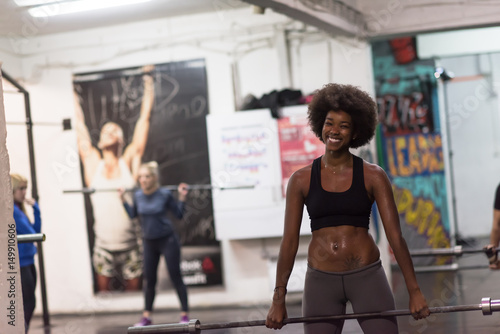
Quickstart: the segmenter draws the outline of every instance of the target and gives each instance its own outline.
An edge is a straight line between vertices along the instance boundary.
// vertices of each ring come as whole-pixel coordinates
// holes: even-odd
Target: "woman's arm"
[[[154,81],[151,72],[153,68],[152,66],[146,66],[144,69],[144,73],[143,78],[144,88],[140,112],[140,115],[136,123],[132,139],[130,143],[124,151],[123,158],[129,167],[135,179],[137,179],[137,174],[147,142],[147,139],[150,126],[150,118],[154,102]]]
[[[368,176],[371,193],[375,200],[382,220],[386,235],[405,280],[410,299],[410,309],[415,319],[426,318],[429,314],[427,303],[419,287],[415,274],[413,264],[406,242],[403,237],[400,226],[399,215],[395,202],[391,184],[385,172],[379,166],[371,165],[367,169],[370,171],[364,175]]]
[[[120,198],[127,213],[130,218],[135,218],[138,216],[137,209],[137,205],[136,201],[135,194],[133,194],[133,205],[130,205],[127,201],[125,197],[125,190],[121,188],[118,191]]]
[[[298,249],[300,230],[305,200],[303,188],[304,180],[304,174],[309,173],[301,169],[292,175],[288,183],[286,195],[286,201],[283,238],[282,239],[278,258],[274,293],[272,303],[267,316],[266,323],[266,327],[275,329],[279,329],[283,327],[283,319],[287,318],[287,314],[285,298],[288,281],[294,265],[296,254]]]
[[[77,144],[79,153],[84,169],[84,178],[87,188],[91,183],[101,157],[99,152],[96,148],[92,146],[90,134],[85,124],[83,111],[79,101],[79,97],[74,91],[75,121],[75,127],[77,138]]]
[[[500,183],[497,187],[495,194],[494,203],[493,219],[492,228],[490,236],[490,245],[486,246],[488,247],[498,247],[498,245],[500,241]]]
[[[168,208],[167,209],[173,212],[174,216],[178,219],[182,219],[184,215],[185,209],[185,201],[187,197],[188,189],[188,185],[185,183],[180,183],[177,190],[178,192],[178,201],[177,199],[176,201],[171,192],[168,192],[168,196],[170,197],[167,201]]]
[[[497,250],[500,240],[500,183],[497,187],[495,195],[494,203],[493,218],[492,227],[490,235],[490,243],[483,248],[488,251],[487,254],[489,261],[491,269],[500,269],[500,261],[498,261]]]
[[[492,255],[488,255],[490,264],[490,269],[496,269],[494,270],[500,269],[500,262],[497,255],[497,248],[499,244],[500,240],[500,210],[494,208],[493,215],[493,220],[491,232],[490,237],[490,244],[484,247],[492,251]]]
[[[500,240],[500,210],[494,209],[493,214],[493,220],[491,233],[490,238],[490,244],[494,247],[498,247]]]
[[[13,213],[14,218],[16,225],[16,230],[17,234],[32,234],[37,233],[34,228],[29,219],[22,210],[16,207],[15,206]]]
[[[36,234],[41,232],[41,215],[38,203],[33,200],[33,203],[31,204],[33,208],[33,212],[34,220],[33,228]]]

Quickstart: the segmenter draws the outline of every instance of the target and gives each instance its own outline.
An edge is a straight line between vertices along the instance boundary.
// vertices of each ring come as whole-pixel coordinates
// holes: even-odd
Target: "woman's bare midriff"
[[[361,268],[377,261],[380,257],[380,253],[376,244],[366,228],[349,226],[338,226],[336,227],[328,227],[317,230],[312,233],[312,239],[309,245],[308,256],[308,262],[311,267],[320,270],[332,272],[342,272]]]

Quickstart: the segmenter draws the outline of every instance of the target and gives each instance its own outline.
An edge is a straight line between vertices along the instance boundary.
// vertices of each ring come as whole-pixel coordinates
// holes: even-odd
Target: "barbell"
[[[202,190],[204,189],[208,190],[215,189],[226,190],[247,189],[251,189],[255,188],[255,185],[248,185],[226,186],[219,186],[207,184],[191,184],[187,186],[187,190]],[[119,190],[116,188],[83,188],[79,189],[73,189],[63,190],[63,193],[85,193],[92,194],[96,192],[116,192]],[[179,185],[166,185],[160,187],[163,189],[167,189],[173,191],[177,191]],[[127,192],[133,192],[139,188],[130,188],[128,189],[123,189]]]
[[[127,334],[144,333],[156,334],[173,333],[199,333],[203,330],[208,330],[258,326],[264,326],[266,321],[264,320],[213,323],[209,324],[202,324],[198,319],[193,319],[187,323],[178,323],[172,324],[154,325],[143,327],[128,327]],[[370,318],[389,317],[411,315],[411,311],[406,308],[401,310],[392,310],[380,312],[355,313],[349,314],[324,316],[306,317],[301,317],[284,319],[283,324],[301,323],[320,322],[366,318]],[[489,297],[484,297],[479,304],[433,307],[429,308],[430,313],[444,313],[474,311],[482,311],[483,315],[490,315],[494,312],[500,311],[500,299],[493,300]]]
[[[28,243],[32,242],[45,241],[46,237],[44,233],[36,233],[32,234],[23,234],[17,235],[17,239],[18,243]]]
[[[410,250],[410,254],[412,257],[435,256],[460,256],[464,254],[483,253],[488,254],[489,251],[493,251],[484,248],[476,249],[465,249],[460,245],[450,248],[440,248],[426,249]],[[495,251],[500,251],[500,248]]]
[[[61,126],[62,124],[63,130],[63,131],[70,130],[72,129],[71,120],[72,119],[63,119],[61,123],[53,122],[38,122],[34,123],[28,118],[23,122],[6,122],[7,125],[20,125],[31,126],[35,125],[48,126]]]

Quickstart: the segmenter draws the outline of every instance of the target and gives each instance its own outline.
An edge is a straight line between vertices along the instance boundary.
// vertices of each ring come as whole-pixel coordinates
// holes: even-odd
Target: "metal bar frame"
[[[187,190],[209,190],[213,189],[226,190],[251,189],[255,188],[255,185],[246,185],[224,186],[219,186],[207,184],[191,184],[193,185],[188,185]],[[98,189],[92,188],[83,188],[79,189],[73,189],[63,190],[63,193],[86,193],[91,194],[97,192],[117,192],[119,189],[107,188]],[[165,186],[160,186],[160,188],[169,190],[173,191],[177,191],[179,185],[163,185]],[[132,188],[130,189],[123,189],[127,192],[133,192],[139,188]]]
[[[38,269],[40,278],[40,282],[42,303],[42,313],[44,325],[45,329],[46,328],[50,327],[50,317],[48,309],[47,294],[45,275],[44,259],[42,242],[45,241],[46,237],[44,233],[37,233],[35,234],[31,234],[17,235],[17,242],[20,243],[36,242],[38,251]]]
[[[28,145],[29,156],[30,164],[31,182],[32,198],[38,201],[39,197],[38,195],[38,191],[35,159],[33,134],[32,130],[31,109],[30,104],[29,95],[28,91],[23,87],[13,78],[4,71],[2,69],[2,76],[11,84],[18,89],[18,91],[24,95],[26,124],[27,129]]]

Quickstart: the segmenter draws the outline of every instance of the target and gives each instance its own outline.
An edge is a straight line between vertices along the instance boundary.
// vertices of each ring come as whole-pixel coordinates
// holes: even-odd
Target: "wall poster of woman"
[[[95,277],[95,291],[135,291],[141,289],[142,275],[142,252],[141,231],[139,222],[128,217],[119,198],[118,189],[131,189],[137,187],[138,168],[142,162],[157,161],[160,172],[160,182],[162,186],[185,182],[189,184],[210,184],[205,117],[208,113],[208,92],[204,59],[169,63],[74,75],[75,126],[82,169],[82,187],[93,190],[84,196],[86,208],[90,251]],[[186,214],[182,220],[173,220],[183,245],[184,279],[187,285],[218,285],[222,283],[220,252],[219,244],[215,237],[211,191],[206,189],[190,191],[186,205]],[[167,277],[159,277],[159,289],[170,288]],[[193,262],[203,264],[198,267]]]

